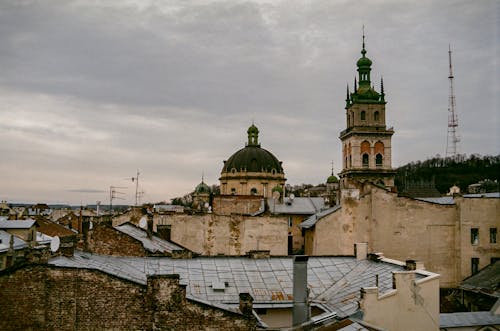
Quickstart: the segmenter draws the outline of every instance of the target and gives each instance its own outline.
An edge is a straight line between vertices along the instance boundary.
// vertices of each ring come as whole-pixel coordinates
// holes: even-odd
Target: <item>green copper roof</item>
[[[332,175],[328,177],[327,182],[328,183],[336,183],[338,182],[338,178],[334,175]]]
[[[210,193],[211,190],[209,186],[202,181],[195,189],[195,193]]]

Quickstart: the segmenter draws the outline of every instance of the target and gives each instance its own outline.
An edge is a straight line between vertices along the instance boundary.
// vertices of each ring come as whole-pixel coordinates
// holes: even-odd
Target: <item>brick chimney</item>
[[[249,316],[253,314],[253,297],[248,293],[240,293],[239,296],[239,310],[245,315]]]

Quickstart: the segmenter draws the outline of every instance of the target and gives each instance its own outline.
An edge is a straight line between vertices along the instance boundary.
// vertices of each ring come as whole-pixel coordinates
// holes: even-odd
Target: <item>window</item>
[[[364,121],[366,120],[366,113],[365,111],[361,111],[360,118],[363,122]]]
[[[479,269],[479,258],[471,258],[471,274],[473,275],[477,273]]]
[[[369,158],[368,154],[363,154],[362,157],[362,163],[363,167],[368,167],[369,165]]]
[[[235,188],[231,188],[231,194],[234,195],[236,194],[236,189]]]
[[[288,222],[288,227],[292,227],[293,225],[292,217],[290,216],[289,215]]]
[[[374,114],[374,121],[379,121],[380,116],[378,111],[375,111]]]
[[[377,167],[381,167],[383,163],[383,159],[381,154],[380,153],[376,155],[376,165]]]
[[[256,188],[252,188],[250,192],[251,192],[251,195],[257,195],[257,189]]]
[[[471,228],[471,244],[474,245],[478,245],[479,243],[479,233],[478,228]]]
[[[496,244],[497,242],[497,228],[490,228],[490,243]]]
[[[498,261],[500,261],[500,258],[498,257],[492,257],[490,260],[491,264],[493,264],[497,262]]]

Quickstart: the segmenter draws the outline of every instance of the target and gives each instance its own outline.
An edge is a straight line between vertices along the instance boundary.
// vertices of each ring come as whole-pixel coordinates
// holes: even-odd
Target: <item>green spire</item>
[[[258,142],[258,135],[259,131],[257,127],[253,124],[248,128],[247,132],[248,134],[248,141],[247,146],[255,146],[260,147],[260,145]]]
[[[350,104],[350,96],[349,87],[347,83],[346,98],[346,106],[347,108]]]

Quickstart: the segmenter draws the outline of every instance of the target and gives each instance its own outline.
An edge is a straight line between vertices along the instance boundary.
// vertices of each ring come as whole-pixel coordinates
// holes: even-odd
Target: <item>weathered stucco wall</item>
[[[344,198],[341,202],[342,208],[318,221],[314,230],[314,238],[311,239],[311,230],[306,234],[307,253],[315,255],[353,255],[355,242],[368,242],[370,252],[383,252],[385,256],[399,260],[415,259],[424,263],[426,269],[441,274],[441,286],[446,287],[456,286],[461,279],[459,271],[459,260],[458,227],[459,219],[456,206],[452,205],[441,205],[400,197],[395,194],[374,187],[359,198],[351,197]]]
[[[171,237],[172,241],[202,255],[243,255],[252,250],[270,250],[270,255],[287,255],[288,221],[287,217],[261,216],[254,217],[238,215],[218,215],[214,214],[196,215],[169,215],[161,219],[162,225],[171,225]]]
[[[415,281],[415,274],[412,272],[396,272],[394,275],[395,289],[386,293],[379,293],[376,287],[363,289],[362,298],[360,302],[360,307],[364,314],[363,320],[369,323],[377,326],[389,331],[394,331],[407,330],[405,331],[439,330],[439,276],[430,277],[421,281]]]
[[[460,215],[460,233],[459,238],[461,255],[460,262],[461,260],[460,272],[462,279],[471,275],[471,258],[479,258],[479,262],[478,269],[481,269],[490,264],[492,258],[500,258],[500,238],[497,233],[496,243],[490,242],[490,229],[500,229],[500,199],[496,198],[459,198],[456,199]],[[478,243],[471,243],[471,228],[478,228]]]
[[[2,296],[0,303],[1,318],[0,330],[175,330],[254,330],[257,324],[253,318],[233,313],[185,299],[185,288],[179,285],[179,276],[161,276],[148,278],[147,286],[137,284],[93,270],[68,268],[64,269],[39,265],[26,267],[16,271],[0,274],[0,292]]]

